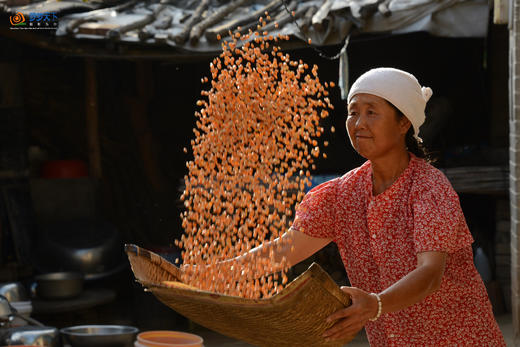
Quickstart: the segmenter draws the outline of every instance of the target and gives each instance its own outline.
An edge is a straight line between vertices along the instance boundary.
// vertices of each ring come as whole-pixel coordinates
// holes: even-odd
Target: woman
[[[323,335],[327,339],[338,339],[355,334],[365,326],[371,346],[506,346],[494,317],[485,287],[474,265],[471,244],[473,240],[465,221],[457,195],[444,175],[424,160],[425,155],[420,146],[419,129],[425,118],[425,106],[432,93],[430,88],[422,88],[414,76],[406,72],[391,68],[378,68],[366,72],[353,84],[348,96],[348,114],[346,125],[351,144],[357,152],[367,160],[364,164],[341,177],[317,186],[307,194],[298,208],[292,228],[280,238],[262,245],[234,260],[245,261],[250,257],[263,256],[273,250],[278,261],[285,257],[292,266],[305,259],[332,241],[336,242],[352,286],[341,288],[352,297],[352,305],[331,315],[327,320],[336,323]]]

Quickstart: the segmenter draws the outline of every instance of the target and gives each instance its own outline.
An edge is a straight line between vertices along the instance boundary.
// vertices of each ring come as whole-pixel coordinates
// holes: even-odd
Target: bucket
[[[203,340],[200,336],[183,332],[177,331],[149,331],[137,334],[137,340],[135,343],[135,347],[203,347]]]

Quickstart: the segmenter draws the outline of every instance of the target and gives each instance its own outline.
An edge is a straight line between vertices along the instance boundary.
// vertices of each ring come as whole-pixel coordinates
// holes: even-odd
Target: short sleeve
[[[471,234],[467,226],[460,204],[458,196],[451,186],[448,181],[444,178],[445,182],[437,184],[418,196],[413,203],[414,242],[417,253],[427,251],[438,251],[452,253],[464,247],[470,246],[473,241]]]
[[[296,209],[296,213],[292,228],[313,237],[334,239],[336,234],[335,229],[335,214],[336,186],[339,179],[334,179],[319,185],[308,192],[305,196],[303,200]]]

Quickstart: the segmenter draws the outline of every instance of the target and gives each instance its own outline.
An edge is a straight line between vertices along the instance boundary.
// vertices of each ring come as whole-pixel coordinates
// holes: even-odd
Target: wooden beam
[[[235,18],[211,28],[206,31],[205,35],[209,42],[213,42],[217,41],[218,34],[222,37],[226,36],[230,30],[236,29],[240,25],[247,24],[252,21],[254,22],[258,21],[259,17],[264,16],[265,12],[270,12],[271,10],[275,10],[282,4],[281,0],[271,0],[268,4],[261,8],[244,16]]]
[[[88,12],[88,13],[78,18],[72,20],[68,22],[66,26],[66,30],[68,34],[73,34],[80,25],[84,23],[91,22],[104,19],[105,17],[109,15],[113,12],[118,13],[116,12],[121,12],[130,8],[137,4],[138,0],[134,0],[127,2],[114,7],[100,9]]]
[[[245,4],[251,0],[232,0],[227,4],[219,8],[205,19],[198,23],[192,28],[190,32],[189,37],[191,44],[196,44],[199,40],[205,30],[210,27],[224,19],[228,15],[234,11],[239,7]]]
[[[170,38],[178,44],[183,44],[188,38],[193,27],[197,22],[201,20],[203,12],[205,11],[209,4],[209,0],[201,0],[201,1],[195,10],[193,14],[187,21],[183,29],[179,34],[175,35],[170,35]]]
[[[314,27],[318,27],[321,29],[322,22],[324,21],[329,12],[331,7],[332,7],[333,0],[324,0],[322,4],[318,10],[314,15],[312,19],[312,24]]]
[[[86,58],[85,61],[86,99],[86,132],[89,161],[89,168],[90,176],[96,178],[101,178],[102,176],[101,155],[99,137],[98,110],[97,85],[97,79],[96,74],[97,72],[95,59],[90,58]]]
[[[307,32],[312,22],[312,19],[318,9],[314,6],[310,6],[303,17],[301,24],[302,30],[305,32]]]

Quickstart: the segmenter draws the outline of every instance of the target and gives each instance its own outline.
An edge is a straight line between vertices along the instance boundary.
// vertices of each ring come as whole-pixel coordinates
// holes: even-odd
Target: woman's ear
[[[411,122],[410,121],[406,116],[402,116],[399,120],[400,132],[402,135],[406,135],[411,126]]]

